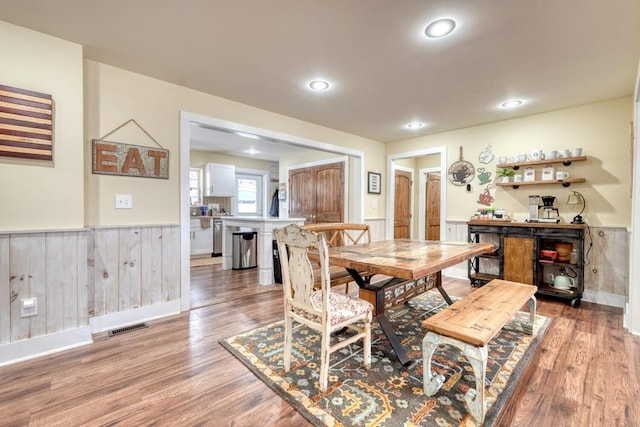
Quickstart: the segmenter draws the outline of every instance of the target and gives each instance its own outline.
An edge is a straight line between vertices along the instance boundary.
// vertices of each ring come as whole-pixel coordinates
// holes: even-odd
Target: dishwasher
[[[213,218],[213,251],[212,256],[222,256],[222,244],[223,232],[222,219],[218,218]]]

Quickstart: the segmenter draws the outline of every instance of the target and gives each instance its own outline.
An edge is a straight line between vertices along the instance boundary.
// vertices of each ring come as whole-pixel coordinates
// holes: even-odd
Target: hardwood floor
[[[192,300],[194,306],[211,303],[174,317],[149,322],[149,327],[114,337],[101,336],[91,345],[0,368],[0,426],[182,425],[247,426],[306,426],[310,424],[218,344],[218,340],[281,318],[281,285],[257,286],[257,270],[223,271],[216,267],[192,268]],[[562,302],[538,299],[538,312],[555,318],[545,338],[497,425],[506,426],[632,426],[640,425],[640,337],[632,336],[621,327],[621,309],[585,303],[577,310]],[[452,295],[462,296],[474,290],[465,281],[448,279],[444,285]]]

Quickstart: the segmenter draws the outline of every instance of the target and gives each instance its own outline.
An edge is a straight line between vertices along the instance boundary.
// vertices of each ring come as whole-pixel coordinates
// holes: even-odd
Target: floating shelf
[[[587,156],[581,156],[579,157],[575,157],[559,158],[547,160],[542,160],[530,161],[507,163],[499,164],[496,166],[503,168],[511,168],[517,170],[521,167],[537,165],[543,165],[550,164],[561,163],[565,166],[569,166],[572,162],[583,161],[587,160]]]
[[[541,185],[546,184],[553,185],[560,184],[564,187],[569,187],[573,183],[577,183],[586,182],[586,178],[568,178],[563,180],[540,180],[523,182],[507,182],[509,183],[497,182],[494,184],[497,186],[510,186],[515,189],[517,189],[521,186],[532,185]]]

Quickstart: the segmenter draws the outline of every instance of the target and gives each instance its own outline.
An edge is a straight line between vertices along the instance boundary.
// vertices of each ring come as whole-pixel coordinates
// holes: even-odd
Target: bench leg
[[[423,340],[423,388],[426,396],[433,396],[442,386],[445,379],[443,375],[432,372],[431,365],[432,357],[440,342],[441,335],[428,331]]]
[[[431,366],[432,356],[439,344],[448,344],[460,349],[471,365],[473,369],[475,378],[476,388],[468,390],[464,397],[464,402],[467,409],[474,419],[480,424],[484,421],[485,411],[485,385],[486,367],[488,356],[488,352],[486,346],[478,347],[453,338],[444,336],[428,331],[423,340],[423,388],[426,396],[432,396],[441,388],[445,380],[444,376],[436,373],[432,372]]]
[[[532,335],[533,333],[533,326],[535,322],[536,310],[536,300],[535,296],[531,296],[531,297],[528,301],[528,305],[530,316],[530,321],[523,320],[521,323],[522,328],[527,334]]]

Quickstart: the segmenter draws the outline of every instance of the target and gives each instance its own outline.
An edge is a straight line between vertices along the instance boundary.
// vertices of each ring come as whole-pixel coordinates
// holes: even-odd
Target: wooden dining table
[[[385,314],[386,310],[403,304],[412,298],[433,288],[437,289],[449,305],[452,301],[442,285],[441,271],[478,255],[495,251],[495,247],[488,243],[480,243],[427,241],[404,239],[396,239],[353,245],[329,247],[329,265],[344,267],[353,278],[360,288],[360,296],[374,304],[374,312],[379,323],[402,365],[410,365],[413,361],[409,359]],[[375,281],[376,275],[388,276],[381,280]]]

